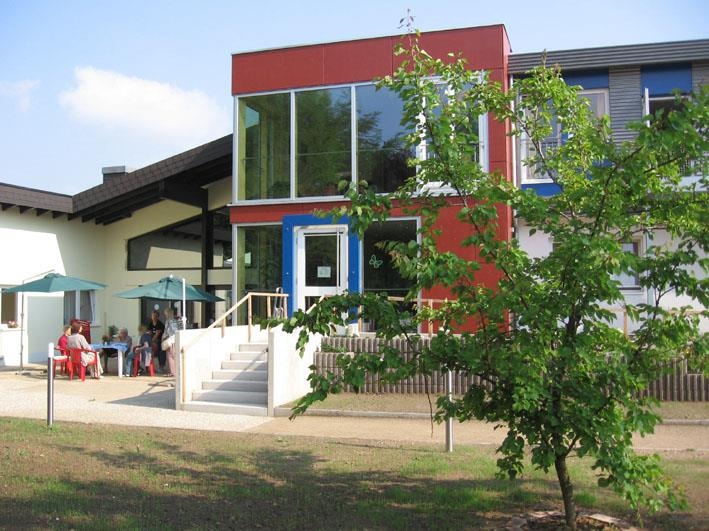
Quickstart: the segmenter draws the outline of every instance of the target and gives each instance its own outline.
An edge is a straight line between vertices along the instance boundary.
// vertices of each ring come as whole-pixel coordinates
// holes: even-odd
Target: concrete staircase
[[[268,360],[268,345],[264,343],[251,343],[238,346],[237,350],[231,353],[229,360],[223,360],[220,370],[213,371],[211,379],[203,381],[201,390],[193,392],[192,400],[186,403],[184,409],[194,411],[262,416],[267,416]]]

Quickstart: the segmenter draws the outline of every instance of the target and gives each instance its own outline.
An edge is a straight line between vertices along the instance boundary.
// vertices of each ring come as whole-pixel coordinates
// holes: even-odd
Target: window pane
[[[8,293],[2,292],[0,296],[1,298],[0,304],[1,310],[0,322],[7,323],[10,321],[17,321],[18,317],[17,304],[18,295],[14,293]]]
[[[338,245],[339,241],[339,236],[335,234],[319,234],[317,235],[306,235],[305,240],[305,282],[307,286],[321,286],[334,287],[338,285],[339,275]]]
[[[393,296],[403,296],[413,284],[412,280],[403,278],[395,268],[391,257],[376,244],[388,241],[407,242],[416,240],[416,222],[412,220],[393,221],[372,223],[365,233],[363,241],[363,253],[364,269],[363,278],[365,291],[382,291]]]
[[[75,292],[71,291],[72,292],[64,292],[63,301],[63,312],[64,316],[63,321],[65,323],[69,323],[71,319],[76,318],[76,297]]]
[[[280,226],[264,226],[262,227],[239,227],[237,235],[239,246],[236,263],[239,269],[239,298],[249,291],[272,291],[281,285],[281,258],[282,240],[281,236],[282,230]]]
[[[639,287],[639,279],[636,275],[632,275],[627,273],[622,273],[613,276],[614,279],[620,282],[622,288],[635,288]],[[638,241],[631,242],[624,242],[622,245],[622,250],[626,253],[630,253],[636,256],[639,256],[640,246]]]
[[[202,232],[201,223],[201,218],[195,218],[180,224],[166,227],[132,239],[128,243],[128,270],[159,269],[201,269],[202,244],[201,237]]]
[[[388,89],[377,90],[373,85],[356,86],[357,114],[357,138],[358,180],[366,180],[375,192],[393,192],[410,176],[414,176],[415,168],[407,166],[407,160],[415,154],[405,146],[405,136],[411,131],[400,124],[403,114],[403,105],[401,99],[395,93]]]
[[[296,131],[297,137],[296,170],[297,192],[298,197],[337,195],[339,182],[344,179],[351,180],[351,113],[350,88],[341,88],[306,91],[296,93]]]
[[[288,197],[290,193],[290,95],[286,93],[239,98],[239,173],[240,177],[238,195],[239,199],[263,199]]]
[[[77,291],[64,292],[63,303],[63,315],[65,323],[69,323],[71,319],[77,319],[94,322],[95,295],[95,291],[92,290],[88,291],[82,291],[78,292],[79,305],[78,312],[76,307],[77,301]]]
[[[579,93],[579,97],[584,98],[589,101],[590,109],[593,115],[598,118],[603,117],[607,111],[607,97],[608,93],[604,91],[584,92],[583,91]]]
[[[230,267],[230,263],[225,261],[232,259],[232,232],[228,209],[226,207],[212,213],[213,219],[212,245],[213,247],[213,257],[212,268],[219,268]]]
[[[80,291],[80,303],[79,318],[83,320],[89,321],[93,321],[94,293],[93,291]]]
[[[234,265],[237,269],[237,284],[238,292],[235,297],[236,302],[249,292],[273,292],[282,285],[281,271],[282,255],[282,226],[262,226],[260,227],[239,227],[237,233],[238,248]],[[261,297],[257,297],[252,300],[254,315],[261,317],[267,317],[266,301]],[[246,323],[246,311],[240,311],[237,320],[241,324]]]

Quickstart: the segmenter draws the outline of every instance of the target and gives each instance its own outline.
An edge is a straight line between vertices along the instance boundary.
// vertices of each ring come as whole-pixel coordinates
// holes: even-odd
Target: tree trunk
[[[563,499],[566,523],[568,529],[575,531],[577,529],[576,524],[576,509],[573,494],[573,488],[567,467],[565,456],[557,456],[555,460],[555,467]]]

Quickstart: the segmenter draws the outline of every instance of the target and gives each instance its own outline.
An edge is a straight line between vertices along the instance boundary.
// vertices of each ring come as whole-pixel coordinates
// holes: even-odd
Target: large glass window
[[[238,227],[237,232],[237,243],[238,247],[235,264],[237,268],[237,287],[238,291],[235,297],[237,301],[250,292],[273,292],[282,285],[282,226],[266,225],[268,226],[256,226]],[[262,297],[257,297],[252,300],[254,316],[266,317],[266,303]],[[243,324],[246,318],[245,311],[239,313],[238,320]]]
[[[315,90],[297,92],[295,96],[296,116],[296,177],[298,197],[338,195],[338,183],[342,180],[351,180],[351,91],[349,87]]]
[[[201,218],[198,217],[176,225],[164,227],[155,231],[139,236],[128,241],[128,270],[167,269],[200,269],[202,264]]]
[[[356,86],[358,180],[368,182],[371,189],[378,192],[393,192],[409,177],[415,174],[415,169],[407,164],[407,160],[415,155],[406,145],[406,135],[411,131],[400,124],[403,114],[403,103],[397,94],[386,88],[378,89],[373,85]]]
[[[239,98],[239,134],[241,139],[239,147],[240,175],[238,199],[261,199],[290,197],[290,93],[285,93]]]
[[[414,149],[406,146],[407,127],[402,125],[403,103],[397,94],[386,88],[378,90],[373,84],[293,91],[257,96],[238,97],[239,120],[237,132],[238,154],[238,200],[342,196],[339,183],[353,181],[353,148],[356,156],[357,180],[367,181],[372,190],[382,193],[394,192],[408,177],[415,175],[416,169],[408,165],[408,159],[415,157],[425,158],[436,154],[427,154],[426,140]],[[486,123],[487,115],[476,117],[478,142],[470,146],[469,156],[487,169]]]
[[[167,226],[143,235],[128,240],[128,270],[168,269],[172,270],[181,269],[202,269],[202,217],[196,217],[174,225]],[[211,231],[208,236],[212,245],[212,268],[229,268],[232,255],[231,226],[227,207],[207,214],[211,217]]]

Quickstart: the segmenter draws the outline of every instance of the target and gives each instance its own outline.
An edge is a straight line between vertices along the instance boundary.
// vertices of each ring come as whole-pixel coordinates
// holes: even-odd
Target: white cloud
[[[39,81],[35,80],[20,80],[22,81],[10,82],[6,82],[0,81],[0,95],[4,95],[17,100],[20,110],[27,111],[31,105],[31,92],[39,85]]]
[[[60,94],[59,99],[80,120],[148,138],[178,145],[202,143],[228,133],[230,129],[230,113],[220,108],[218,104],[203,92],[196,90],[188,91],[169,84],[124,75],[116,72],[88,67],[75,68],[76,87]]]

